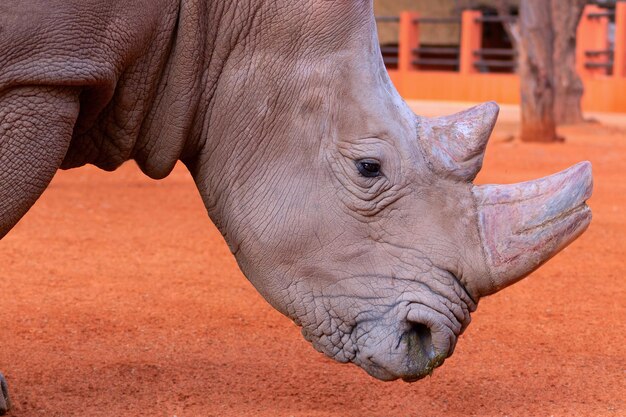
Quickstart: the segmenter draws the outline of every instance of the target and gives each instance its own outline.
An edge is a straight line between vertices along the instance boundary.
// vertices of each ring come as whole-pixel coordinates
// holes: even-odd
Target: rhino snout
[[[432,374],[434,369],[443,364],[444,360],[452,354],[456,343],[457,337],[463,327],[460,323],[451,321],[446,315],[442,314],[423,305],[410,306],[404,317],[391,324],[388,318],[384,318],[372,328],[364,328],[356,333],[368,335],[358,337],[363,343],[360,347],[355,362],[373,377],[383,380],[390,380],[401,379],[407,382],[413,382]]]

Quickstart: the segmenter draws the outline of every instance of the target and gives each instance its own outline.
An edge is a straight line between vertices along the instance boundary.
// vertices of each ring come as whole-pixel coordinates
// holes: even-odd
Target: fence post
[[[609,46],[608,39],[608,19],[604,17],[594,18],[588,18],[591,13],[601,13],[606,10],[595,5],[587,5],[584,9],[580,22],[578,26],[576,40],[577,40],[576,61],[577,71],[581,77],[597,75],[606,75],[606,69],[602,68],[586,68],[585,62],[606,62],[606,55],[600,55],[593,57],[587,57],[585,52],[589,50],[598,51],[603,50],[607,50]]]
[[[416,12],[405,11],[400,13],[399,36],[398,66],[399,72],[410,71],[416,69],[416,67],[413,63],[415,56],[413,50],[419,46],[419,23],[416,21],[419,16]]]
[[[614,61],[613,74],[615,77],[626,78],[626,2],[617,2],[615,10],[615,28],[614,51]]]
[[[461,27],[461,38],[459,56],[459,71],[464,74],[477,73],[478,71],[474,64],[475,60],[474,56],[474,52],[482,47],[482,23],[475,21],[482,17],[482,12],[475,10],[466,10],[462,12]]]

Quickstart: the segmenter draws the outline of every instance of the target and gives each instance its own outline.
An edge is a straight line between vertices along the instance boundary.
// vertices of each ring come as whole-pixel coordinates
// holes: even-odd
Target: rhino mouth
[[[400,379],[406,382],[414,382],[432,374],[434,369],[442,365],[446,359],[453,353],[457,338],[463,329],[464,325],[457,321],[451,321],[448,316],[423,305],[409,304],[406,312],[394,324],[384,317],[372,326],[369,322],[357,325],[355,332],[357,341],[361,341],[353,361],[373,377],[385,381]]]

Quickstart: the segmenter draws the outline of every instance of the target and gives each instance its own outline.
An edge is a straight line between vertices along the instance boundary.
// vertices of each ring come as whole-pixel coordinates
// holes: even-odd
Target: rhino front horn
[[[441,176],[452,178],[463,181],[472,181],[481,169],[486,146],[497,119],[500,107],[494,102],[487,102],[464,111],[448,116],[426,119],[428,118],[419,118],[419,131],[420,143],[433,170]]]
[[[582,162],[564,171],[538,180],[510,185],[490,185],[476,186],[472,189],[478,213],[478,223],[487,269],[487,276],[482,277],[480,281],[471,283],[473,293],[483,296],[491,294],[518,281],[536,269],[583,233],[591,222],[591,212],[585,202],[591,195],[593,189],[591,166],[590,162]]]

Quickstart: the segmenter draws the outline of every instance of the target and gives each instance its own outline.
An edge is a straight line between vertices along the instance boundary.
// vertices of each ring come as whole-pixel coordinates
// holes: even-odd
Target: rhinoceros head
[[[196,176],[211,216],[224,235],[246,276],[272,305],[301,326],[303,335],[316,349],[341,362],[353,362],[378,379],[415,381],[430,373],[451,355],[480,298],[495,292],[523,278],[582,233],[592,217],[585,203],[592,190],[590,164],[583,163],[544,179],[512,185],[473,185],[499,110],[492,102],[449,117],[427,118],[414,115],[392,86],[380,57],[370,2],[319,2],[319,9],[329,10],[317,24],[284,24],[282,39],[305,38],[299,49],[280,50],[270,30],[265,45],[260,34],[251,63],[242,58],[222,78],[231,91],[215,108],[222,109],[216,121],[219,140],[207,147]]]

